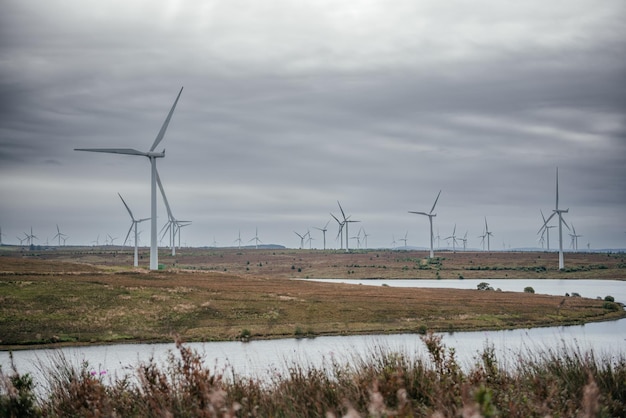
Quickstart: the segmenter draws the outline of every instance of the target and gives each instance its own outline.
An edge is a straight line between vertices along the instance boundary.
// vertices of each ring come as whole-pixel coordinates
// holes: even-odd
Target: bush
[[[613,302],[615,301],[614,297],[613,297],[609,295],[607,296],[605,296],[604,300],[608,302]]]
[[[607,310],[616,312],[617,311],[620,309],[620,305],[614,302],[606,301],[603,304],[603,308]]]
[[[534,287],[528,286],[524,288],[524,292],[526,293],[530,293],[534,294],[535,292],[533,288]]]
[[[486,282],[482,282],[477,285],[477,289],[480,291],[491,291],[495,290],[490,286],[489,283]]]

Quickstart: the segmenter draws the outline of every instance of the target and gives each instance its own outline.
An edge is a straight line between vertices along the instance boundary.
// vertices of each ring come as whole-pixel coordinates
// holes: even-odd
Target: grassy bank
[[[519,353],[515,362],[500,362],[489,345],[477,356],[473,366],[460,368],[453,350],[448,350],[436,335],[426,334],[422,339],[429,353],[429,358],[419,358],[378,347],[365,357],[358,357],[345,364],[333,358],[319,368],[308,368],[294,363],[284,375],[276,374],[265,380],[241,377],[229,370],[210,370],[205,365],[208,361],[182,344],[176,344],[180,353],[173,354],[164,366],[151,361],[137,366],[133,375],[122,378],[108,376],[86,363],[78,370],[62,358],[46,371],[46,391],[40,398],[34,395],[35,386],[41,383],[6,369],[0,369],[0,416],[90,417],[95,416],[154,417],[321,417],[455,417],[610,417],[626,415],[626,359],[603,359],[570,347],[542,353]]]
[[[361,286],[289,280],[286,275],[266,271],[271,267],[277,271],[296,271],[313,267],[296,267],[292,260],[245,262],[247,273],[232,273],[238,264],[231,260],[223,271],[209,271],[201,263],[185,268],[169,268],[155,273],[120,265],[119,256],[109,254],[101,264],[77,263],[78,255],[63,261],[56,257],[32,256],[0,256],[0,346],[9,347],[64,343],[77,344],[141,341],[171,341],[172,335],[179,335],[187,341],[201,341],[367,333],[383,333],[498,329],[573,324],[624,317],[624,311],[615,304],[583,298],[546,296],[527,293],[468,290],[452,290]],[[247,259],[279,257],[272,251],[246,253]],[[317,267],[317,272],[342,260],[332,257]],[[225,259],[242,257],[236,249],[222,254]],[[327,258],[326,253],[311,255],[310,261]]]

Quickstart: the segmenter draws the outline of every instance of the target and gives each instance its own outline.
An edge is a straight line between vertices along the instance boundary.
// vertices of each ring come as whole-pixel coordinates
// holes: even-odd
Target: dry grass
[[[34,383],[29,376],[0,369],[0,416],[99,417],[107,416],[144,417],[461,417],[614,417],[626,415],[626,358],[604,359],[571,347],[551,352],[518,354],[518,360],[505,366],[495,357],[493,348],[487,346],[468,370],[460,367],[453,351],[442,345],[440,336],[429,334],[421,338],[429,353],[428,358],[376,347],[367,355],[343,364],[334,359],[322,366],[312,368],[294,363],[285,374],[275,374],[263,380],[241,377],[231,370],[212,370],[206,367],[207,360],[179,342],[177,355],[172,353],[166,365],[160,365],[151,360],[136,366],[134,375],[121,378],[104,374],[87,363],[78,368],[62,357],[46,370],[47,389],[38,400],[34,395]]]
[[[129,253],[73,249],[41,253],[5,254],[0,257],[0,346],[32,344],[132,341],[168,341],[175,332],[188,341],[231,340],[242,337],[265,338],[317,335],[495,329],[569,324],[620,318],[624,310],[607,310],[602,301],[579,298],[567,298],[512,292],[482,292],[475,290],[452,290],[361,286],[288,280],[292,277],[401,277],[439,274],[443,277],[458,278],[459,274],[486,279],[511,275],[537,278],[537,272],[529,267],[552,254],[522,253],[504,254],[498,253],[450,254],[429,264],[421,253],[378,251],[351,254],[316,251],[276,250],[185,250],[174,260],[165,255],[160,259],[170,267],[158,272],[129,268]],[[571,266],[578,266],[578,271],[568,273],[545,271],[546,275],[602,273],[604,278],[624,278],[623,258],[602,254],[580,254],[576,265],[572,254]],[[95,258],[95,264],[83,263]],[[607,268],[590,268],[602,265]]]

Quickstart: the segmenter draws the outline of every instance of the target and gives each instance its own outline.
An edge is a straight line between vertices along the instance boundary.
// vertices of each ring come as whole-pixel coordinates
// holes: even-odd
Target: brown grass
[[[162,254],[161,260],[169,266],[164,271],[150,272],[144,268],[131,269],[129,253],[73,249],[62,251],[0,255],[0,345],[134,341],[169,341],[172,334],[179,334],[186,340],[230,340],[242,337],[265,338],[316,335],[494,329],[543,326],[613,319],[624,316],[624,310],[607,310],[602,301],[512,292],[380,287],[288,280],[293,277],[415,277],[439,273],[443,277],[457,278],[461,275],[486,279],[506,276],[538,278],[531,266],[553,254],[521,253],[449,253],[429,264],[423,253],[378,251],[349,254],[333,252],[284,250],[184,250],[176,259]],[[618,256],[602,254],[578,254],[569,256],[569,265],[578,269],[570,273],[546,270],[545,276],[576,277],[596,273],[603,278],[624,278],[623,260]],[[97,264],[83,263],[86,258]]]

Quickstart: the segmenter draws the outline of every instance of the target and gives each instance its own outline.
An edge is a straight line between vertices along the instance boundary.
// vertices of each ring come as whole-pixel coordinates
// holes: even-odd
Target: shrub
[[[617,311],[620,309],[620,305],[614,302],[606,301],[603,304],[603,308],[610,311]]]
[[[533,288],[534,287],[528,286],[524,288],[524,292],[527,293],[532,293],[534,294],[535,292]]]
[[[605,296],[604,300],[608,302],[613,302],[615,301],[614,297],[613,297],[609,295],[608,295],[606,296]]]
[[[495,290],[490,286],[489,283],[486,282],[482,282],[477,285],[477,289],[480,291],[491,291]]]

